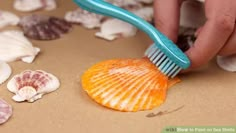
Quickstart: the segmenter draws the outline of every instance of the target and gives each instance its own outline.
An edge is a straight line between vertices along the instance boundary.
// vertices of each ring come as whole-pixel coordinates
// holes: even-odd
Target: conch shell
[[[21,73],[17,75],[16,75],[8,82],[7,86],[8,90],[14,93],[13,100],[17,101],[18,102],[28,101],[29,102],[33,102],[38,99],[42,98],[43,95],[50,92],[54,91],[59,88],[60,84],[58,78],[51,74],[41,70],[31,71],[33,70],[26,70]]]
[[[14,26],[18,24],[20,20],[20,18],[14,14],[10,12],[6,11],[4,11],[0,10],[0,28],[2,28],[9,25],[13,25]]]
[[[15,0],[14,4],[14,8],[19,11],[25,12],[29,12],[41,9],[49,10],[48,11],[56,9],[57,5],[55,0]]]
[[[12,72],[11,67],[6,63],[2,61],[0,61],[0,84],[1,84],[7,80],[10,76]]]
[[[1,61],[10,62],[20,59],[24,62],[28,63],[32,63],[36,55],[39,53],[40,49],[36,47],[33,47],[31,42],[23,35],[23,32],[14,30],[9,30],[11,31],[6,31],[0,32],[0,59]]]

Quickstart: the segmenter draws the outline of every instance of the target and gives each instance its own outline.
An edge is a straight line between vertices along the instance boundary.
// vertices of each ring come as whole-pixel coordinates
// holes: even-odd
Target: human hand
[[[225,56],[230,55],[236,53],[236,29],[235,25],[236,15],[236,0],[205,0],[205,13],[207,20],[203,26],[197,31],[197,38],[193,45],[190,49],[185,52],[189,58],[191,62],[191,68],[198,67],[206,63],[210,60],[216,55],[220,55]],[[183,0],[155,0],[154,3],[155,23],[157,28],[174,42],[178,41],[177,40],[179,26],[180,12],[180,8]]]

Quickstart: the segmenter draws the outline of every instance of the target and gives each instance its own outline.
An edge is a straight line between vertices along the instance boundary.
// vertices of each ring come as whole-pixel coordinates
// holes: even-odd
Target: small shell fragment
[[[0,59],[1,61],[10,62],[15,61],[20,59],[24,62],[28,63],[32,63],[36,55],[39,53],[40,49],[36,47],[33,47],[32,43],[25,37],[21,31],[13,30],[8,30],[10,31],[6,31],[0,32]]]
[[[60,38],[62,35],[68,33],[72,27],[72,25],[63,19],[55,17],[52,17],[40,15],[28,15],[30,16],[26,16],[21,19],[19,24],[22,28],[26,36],[32,39],[39,40],[52,40]]]
[[[14,26],[18,24],[20,20],[20,18],[14,14],[10,12],[6,11],[4,11],[0,10],[0,28],[4,28],[3,27],[11,25]]]
[[[120,59],[104,61],[100,63],[96,64],[86,71],[82,76],[82,86],[89,96],[98,103],[106,107],[117,110],[122,111],[131,111],[133,112],[143,110],[149,110],[159,106],[163,103],[166,97],[166,92],[168,88],[177,82],[179,82],[179,79],[175,79],[168,83],[168,78],[157,69],[146,57],[142,59]]]
[[[217,62],[218,66],[224,70],[231,72],[236,72],[236,55],[233,55],[229,56],[217,56]]]
[[[105,21],[104,21],[101,26],[100,32],[97,32],[95,35],[98,37],[108,40],[110,40],[110,41],[120,37],[128,37],[135,36],[137,32],[137,28],[130,24],[120,20],[116,19],[109,19]]]
[[[10,76],[11,75],[12,71],[11,67],[6,63],[2,61],[0,61],[0,84],[4,83]]]
[[[58,78],[51,74],[41,70],[31,71],[33,70],[26,70],[21,73],[17,75],[16,75],[8,82],[7,87],[9,91],[15,93],[14,97],[13,95],[13,100],[17,102],[24,102],[22,101],[34,102],[34,101],[39,99],[42,98],[43,95],[51,92],[54,91],[59,88],[60,84]]]
[[[57,5],[55,0],[15,0],[14,3],[14,8],[19,11],[25,12],[29,12],[38,10],[43,9],[48,10],[48,11],[56,9]]]
[[[106,17],[104,17],[104,16],[89,12],[85,10],[78,8],[76,10],[67,12],[65,16],[65,20],[71,23],[80,24],[86,28],[91,29],[95,28],[100,27],[101,23],[101,20]]]
[[[6,122],[12,115],[12,106],[7,103],[7,102],[0,98],[0,125]]]

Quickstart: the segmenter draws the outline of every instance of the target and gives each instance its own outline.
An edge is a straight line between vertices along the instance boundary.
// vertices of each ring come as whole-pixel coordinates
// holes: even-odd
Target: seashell
[[[224,70],[231,72],[236,72],[236,55],[234,54],[235,55],[225,56],[217,56],[217,62],[218,66]]]
[[[12,115],[12,106],[7,103],[7,102],[0,98],[0,125],[6,122]]]
[[[109,19],[105,21],[104,21],[101,26],[100,32],[96,32],[98,33],[94,34],[98,37],[103,38],[107,40],[111,40],[110,41],[115,39],[119,37],[128,37],[135,36],[137,32],[137,28],[130,24],[120,20],[116,19]]]
[[[60,84],[58,78],[51,74],[41,70],[31,71],[33,70],[26,70],[21,73],[17,75],[16,75],[8,82],[7,86],[8,90],[14,93],[13,100],[17,101],[15,102],[20,102],[24,101],[33,102],[36,100],[40,99],[45,94],[54,91],[59,88]]]
[[[6,63],[2,61],[0,61],[0,84],[1,84],[7,80],[10,76],[12,71],[11,67]]]
[[[142,5],[136,0],[105,0],[105,1],[117,6],[122,7],[138,7],[136,6],[140,7]]]
[[[57,5],[55,0],[15,0],[14,3],[14,5],[13,5],[16,10],[24,12],[29,12],[41,9],[49,10],[48,11],[56,9]]]
[[[24,32],[25,35],[30,38],[38,40],[52,40],[60,38],[63,34],[68,33],[72,27],[70,23],[67,22],[63,19],[55,17],[52,17],[40,15],[28,15],[30,16],[26,16],[21,19],[19,24],[22,28]]]
[[[15,61],[19,59],[20,59],[24,62],[28,63],[32,63],[36,55],[39,53],[40,49],[36,47],[33,47],[31,42],[25,37],[21,31],[13,30],[8,30],[10,31],[6,31],[0,32],[0,60],[3,61],[8,62]]]
[[[10,12],[6,11],[4,11],[0,10],[0,28],[2,28],[6,26],[10,25],[14,26],[18,24],[20,20],[20,18],[14,14]]]
[[[101,23],[101,20],[106,17],[104,17],[104,16],[89,12],[85,10],[79,8],[77,9],[76,10],[67,12],[65,16],[65,20],[71,23],[80,24],[86,28],[91,29],[95,28],[100,27]]]
[[[149,22],[151,22],[153,20],[153,16],[154,12],[152,7],[144,7],[133,11],[132,12],[143,19]]]
[[[89,96],[98,103],[106,107],[117,110],[122,111],[132,111],[149,110],[159,106],[165,101],[167,88],[179,81],[179,79],[174,79],[168,87],[168,78],[157,69],[146,57],[142,59],[122,59],[110,60],[106,61],[96,64],[89,69],[83,74],[82,79],[82,86]]]

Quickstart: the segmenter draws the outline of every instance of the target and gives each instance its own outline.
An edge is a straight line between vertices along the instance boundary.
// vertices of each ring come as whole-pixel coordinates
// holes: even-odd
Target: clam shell
[[[0,61],[0,84],[1,84],[7,80],[10,76],[12,72],[12,70],[10,66],[6,63],[2,61]]]
[[[0,98],[0,125],[4,123],[11,117],[12,113],[12,109],[11,104],[10,106],[7,102]]]
[[[40,15],[28,15],[30,16],[26,16],[21,19],[19,24],[22,28],[26,36],[32,39],[39,40],[52,40],[60,38],[63,34],[68,33],[72,27],[71,24],[67,22],[63,19],[55,17],[46,16]]]
[[[73,11],[70,11],[66,13],[64,19],[65,17],[65,20],[71,23],[80,24],[86,28],[91,29],[95,28],[100,27],[102,19],[104,18],[104,16],[89,12],[85,10],[83,10],[79,8]]]
[[[229,56],[217,56],[217,62],[218,66],[224,70],[231,72],[236,72],[236,55],[233,55]]]
[[[11,30],[7,31],[0,32],[0,59],[1,61],[10,62],[15,61],[20,59],[25,62],[28,63],[32,63],[36,55],[39,53],[40,49],[36,47],[33,47],[31,42],[25,37],[21,31]]]
[[[82,79],[82,86],[89,96],[98,103],[106,107],[117,110],[122,111],[132,111],[149,110],[159,106],[163,103],[166,97],[166,93],[168,86],[168,78],[163,74],[147,59],[143,58],[144,59],[124,59],[110,60],[106,61],[96,64],[89,69],[83,74]],[[171,83],[173,85],[180,80],[174,80],[176,81]]]
[[[0,10],[0,28],[2,28],[9,25],[13,25],[13,26],[18,24],[20,20],[20,18],[14,14],[10,12],[6,11],[4,11]]]
[[[19,11],[25,12],[29,12],[41,9],[50,10],[56,9],[57,5],[56,6],[56,1],[54,0],[15,0],[14,3],[13,7],[15,7],[13,8]]]
[[[108,40],[110,40],[110,41],[120,37],[128,37],[135,36],[137,32],[137,28],[130,24],[120,20],[116,19],[109,19],[105,21],[104,21],[101,26],[100,32],[97,32],[95,35],[98,37]]]
[[[152,7],[144,7],[133,11],[132,12],[143,19],[149,22],[151,22],[153,20],[153,16],[154,12]]]
[[[13,96],[13,100],[17,101],[15,102],[20,102],[24,101],[33,102],[38,99],[42,98],[43,95],[50,92],[54,91],[59,88],[60,84],[58,78],[51,74],[41,70],[31,71],[33,70],[26,70],[21,73],[17,75],[16,75],[8,82],[7,86],[8,90],[16,94]]]

